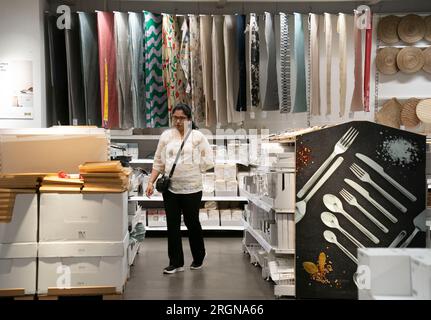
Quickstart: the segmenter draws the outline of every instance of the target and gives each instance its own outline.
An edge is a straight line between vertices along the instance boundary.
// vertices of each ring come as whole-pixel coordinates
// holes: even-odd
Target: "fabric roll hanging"
[[[201,46],[202,64],[203,86],[203,90],[205,101],[206,126],[211,127],[215,126],[217,122],[216,108],[213,93],[213,76],[212,49],[212,26],[213,24],[212,17],[207,15],[200,15],[200,28]]]
[[[184,73],[181,66],[180,55],[180,39],[179,28],[176,16],[165,14],[163,16],[162,30],[163,38],[163,48],[162,52],[163,58],[163,77],[168,99],[168,109],[169,115],[177,104],[182,103],[191,104],[189,103],[186,91],[186,81]]]
[[[82,61],[83,84],[86,119],[86,124],[100,126],[102,123],[101,112],[100,79],[100,75],[98,71],[98,57],[99,51],[98,47],[97,20],[97,15],[94,13],[87,13],[79,12],[80,37],[81,45],[80,44]]]
[[[279,110],[278,87],[277,79],[276,60],[275,32],[274,28],[273,17],[270,13],[266,12],[264,16],[264,32],[263,32],[265,40],[265,47],[261,48],[264,53],[263,56],[267,58],[263,60],[263,68],[266,68],[266,70],[262,70],[262,64],[261,67],[261,74],[263,79],[261,79],[261,88],[264,87],[262,91],[262,110],[272,111],[275,110]]]
[[[318,33],[319,31],[319,15],[315,14],[310,14],[310,51],[311,49],[310,56],[311,57],[310,66],[311,70],[310,75],[310,106],[312,115],[317,116],[321,114],[320,107],[320,80],[319,43]]]
[[[202,65],[201,44],[200,25],[199,16],[195,15],[191,15],[189,18],[190,38],[190,47],[191,69],[191,82],[192,104],[195,122],[200,126],[205,126],[206,120],[205,104],[203,82],[203,69]]]
[[[50,72],[48,75],[49,79],[48,88],[51,94],[50,107],[47,111],[48,125],[69,125],[68,90],[67,70],[65,40],[65,32],[57,28],[57,17],[48,15],[46,19],[49,45],[49,60]]]
[[[98,23],[99,57],[100,82],[102,106],[101,105],[103,127],[109,129],[119,128],[119,117],[118,102],[116,68],[116,55],[114,33],[114,14],[107,12],[98,12]]]
[[[180,58],[180,63],[185,79],[186,94],[191,94],[192,87],[191,86],[191,64],[190,41],[190,32],[187,18],[185,18],[181,26],[181,35]]]
[[[280,101],[280,107],[281,113],[289,113],[292,107],[291,92],[291,55],[290,50],[289,27],[289,22],[288,15],[284,13],[280,13],[280,83],[281,94]]]
[[[366,30],[366,37],[365,42],[366,40],[365,55],[365,60],[364,83],[364,108],[365,112],[370,112],[370,87],[371,65],[371,61],[372,39],[372,32],[373,34],[372,25],[372,15],[370,12],[369,17],[369,23]]]
[[[131,72],[131,66],[129,46],[129,26],[128,13],[114,12],[115,32],[115,36],[117,68],[117,81],[118,103],[120,126],[123,129],[133,128],[134,125],[132,99],[131,82],[132,75]]]
[[[217,117],[217,123],[219,126],[227,123],[227,103],[226,98],[227,94],[226,89],[226,70],[224,46],[223,31],[224,17],[219,15],[213,17],[212,39],[213,57],[213,95],[215,100]]]
[[[331,14],[326,13],[324,14],[325,36],[325,48],[326,70],[326,115],[330,115],[332,112],[332,97],[331,99],[332,91],[332,43],[333,39],[332,22]]]
[[[134,123],[134,128],[146,128],[145,95],[145,82],[144,37],[144,28],[143,13],[129,13],[129,25],[130,47],[131,71],[132,108]]]
[[[65,30],[66,36],[66,46],[67,68],[69,101],[69,117],[70,125],[87,125],[84,95],[83,80],[80,45],[80,41],[79,18],[77,13],[71,13],[71,24],[70,28]]]
[[[159,14],[155,14],[145,11],[144,14],[145,37],[144,35],[145,45],[145,77],[146,109],[146,127],[153,128],[165,127],[169,125],[169,117],[166,90],[163,83],[162,58],[162,16]]]
[[[347,80],[347,36],[346,19],[346,15],[340,12],[338,19],[337,27],[337,31],[339,35],[339,58],[340,80],[339,78],[340,84],[340,95],[339,116],[343,117],[345,113],[346,102]]]
[[[355,50],[355,55],[354,78],[355,76],[354,85],[354,89],[351,104],[351,112],[364,111],[363,96],[363,89],[362,54],[362,32],[359,26],[359,19],[358,12],[355,11],[354,18],[354,23],[353,30],[354,34]]]
[[[236,15],[237,22],[236,37],[237,46],[237,50],[239,65],[239,87],[238,100],[237,104],[236,111],[240,112],[243,111],[247,111],[247,79],[246,50],[246,38],[245,40],[246,16],[244,15]]]
[[[246,15],[246,27],[244,31],[245,35],[245,50],[246,72],[246,97],[247,107],[251,106],[251,89],[250,91],[251,85],[251,75],[250,77],[251,69],[250,56],[251,52],[250,39],[250,15]]]
[[[237,111],[239,88],[239,68],[237,38],[237,20],[235,16],[231,15],[224,16],[223,34],[224,46],[225,63],[226,85],[227,123],[237,123],[242,121],[241,113]]]
[[[306,80],[305,59],[304,36],[304,31],[303,26],[302,15],[298,13],[294,13],[294,25],[295,33],[294,44],[295,50],[296,72],[296,80],[297,78],[295,100],[293,111],[295,113],[307,112],[307,98]]]
[[[260,98],[260,83],[259,79],[260,75],[259,69],[260,57],[260,46],[259,31],[258,22],[259,16],[253,13],[250,16],[250,34],[249,38],[250,44],[250,80],[251,102],[251,106],[255,108],[259,107],[261,103]]]

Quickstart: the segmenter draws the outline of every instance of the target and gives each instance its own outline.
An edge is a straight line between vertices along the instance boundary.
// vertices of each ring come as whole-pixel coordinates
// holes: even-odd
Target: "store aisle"
[[[185,299],[198,300],[239,300],[274,299],[273,284],[262,279],[261,274],[261,269],[250,264],[249,256],[242,253],[242,244],[240,238],[206,238],[206,247],[208,254],[205,266],[202,270],[192,271],[188,268],[192,260],[187,237],[183,241],[186,265],[185,272],[172,275],[162,275],[163,268],[167,266],[167,249],[166,238],[147,238],[132,268],[131,277],[126,287],[124,299],[131,300],[181,300]]]

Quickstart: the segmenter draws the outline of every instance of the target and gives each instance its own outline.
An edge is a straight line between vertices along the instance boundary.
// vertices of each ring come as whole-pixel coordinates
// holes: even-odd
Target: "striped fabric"
[[[284,13],[280,13],[280,25],[281,29],[280,36],[280,62],[281,68],[280,72],[281,86],[281,102],[280,109],[281,113],[289,113],[292,107],[291,98],[291,65],[289,32],[288,19],[288,15]]]
[[[159,14],[155,14],[145,11],[144,14],[145,38],[145,60],[146,108],[146,126],[149,128],[154,128],[165,127],[169,125],[167,100],[166,91],[163,84],[162,57],[162,16]]]
[[[118,129],[120,124],[119,121],[118,98],[117,90],[116,61],[116,55],[114,33],[114,14],[109,12],[98,12],[99,55],[100,74],[102,105],[102,117],[103,127],[109,129]]]
[[[145,95],[145,89],[144,42],[144,28],[143,13],[129,13],[129,25],[130,45],[131,65],[132,77],[131,81],[132,93],[132,106],[134,122],[134,128],[146,128]]]

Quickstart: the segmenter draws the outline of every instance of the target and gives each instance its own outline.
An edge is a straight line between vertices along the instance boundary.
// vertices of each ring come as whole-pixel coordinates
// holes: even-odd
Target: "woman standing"
[[[181,235],[181,215],[183,215],[185,224],[189,232],[189,240],[194,263],[189,267],[193,270],[201,269],[206,255],[202,229],[199,219],[199,214],[202,197],[202,173],[214,166],[212,150],[207,139],[201,132],[197,131],[192,119],[192,110],[188,105],[180,104],[173,109],[172,116],[173,128],[166,131],[161,136],[155,156],[153,169],[146,192],[147,197],[151,197],[154,192],[154,184],[160,174],[170,174],[183,142],[185,142],[171,180],[169,190],[163,193],[164,204],[167,218],[169,266],[164,269],[164,274],[171,274],[184,271],[184,259]]]

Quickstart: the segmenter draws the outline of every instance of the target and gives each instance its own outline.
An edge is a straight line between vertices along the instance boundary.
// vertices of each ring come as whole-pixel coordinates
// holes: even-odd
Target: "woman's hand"
[[[146,195],[149,199],[154,193],[154,187],[153,183],[149,182],[146,190]]]

